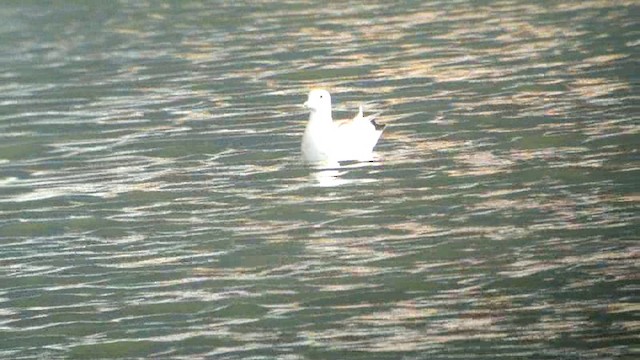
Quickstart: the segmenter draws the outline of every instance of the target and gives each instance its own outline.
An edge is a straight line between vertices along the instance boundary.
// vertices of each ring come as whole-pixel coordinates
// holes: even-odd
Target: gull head
[[[304,106],[313,112],[322,112],[331,111],[331,98],[329,92],[325,90],[321,89],[314,89],[309,92],[307,101],[304,104]]]

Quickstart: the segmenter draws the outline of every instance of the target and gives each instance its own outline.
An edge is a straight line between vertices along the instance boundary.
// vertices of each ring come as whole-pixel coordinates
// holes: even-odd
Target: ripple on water
[[[496,356],[594,358],[630,356],[637,336],[637,232],[638,214],[635,86],[633,1],[594,1],[535,4],[513,1],[478,4],[431,2],[410,7],[376,2],[346,6],[303,4],[121,4],[116,9],[96,3],[44,8],[36,4],[1,4],[0,101],[0,275],[4,286],[0,291],[0,357],[206,358],[415,357],[487,358]],[[307,115],[299,106],[308,87],[328,87],[335,95],[335,118],[352,117],[359,104],[388,124],[373,162],[344,164],[330,169],[310,169],[299,163],[299,141]]]

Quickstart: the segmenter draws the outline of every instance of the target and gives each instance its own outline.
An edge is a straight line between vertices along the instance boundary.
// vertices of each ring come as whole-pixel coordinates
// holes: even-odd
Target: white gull
[[[384,129],[385,125],[380,125],[375,122],[375,116],[363,116],[363,109],[360,105],[358,114],[351,120],[338,121],[334,122],[332,118],[332,111],[331,98],[328,91],[320,89],[310,91],[304,106],[310,110],[309,120],[304,133],[301,146],[303,160],[308,163],[317,164],[329,164],[337,162],[351,160],[365,161],[373,159],[373,150]]]

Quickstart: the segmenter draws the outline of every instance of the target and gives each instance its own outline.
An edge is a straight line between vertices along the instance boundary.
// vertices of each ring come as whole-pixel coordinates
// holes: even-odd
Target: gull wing
[[[335,125],[338,127],[350,127],[359,128],[365,131],[369,130],[382,131],[386,125],[382,124],[378,124],[374,119],[380,114],[378,113],[364,117],[363,112],[363,106],[359,105],[359,110],[355,117],[350,120],[345,120],[335,121]],[[369,129],[372,125],[374,129]]]

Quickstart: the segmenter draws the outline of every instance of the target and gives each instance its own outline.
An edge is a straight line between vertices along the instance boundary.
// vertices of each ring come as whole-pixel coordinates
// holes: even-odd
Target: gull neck
[[[319,123],[331,123],[332,121],[332,113],[331,109],[327,109],[329,110],[311,110],[309,118],[310,122]]]

